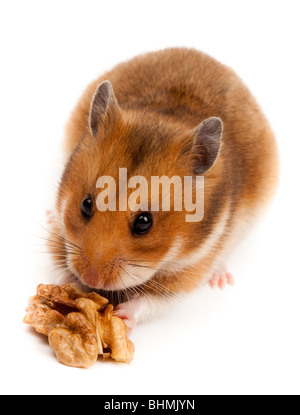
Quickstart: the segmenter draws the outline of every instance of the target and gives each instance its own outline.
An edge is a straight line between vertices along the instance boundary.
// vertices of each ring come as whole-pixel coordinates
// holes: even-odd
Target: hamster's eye
[[[149,232],[152,227],[153,223],[153,218],[151,213],[149,212],[145,212],[136,217],[136,218],[133,224],[132,231],[134,235],[140,235]]]
[[[82,215],[87,219],[90,219],[92,216],[92,211],[93,205],[92,200],[89,196],[82,201],[81,208]]]

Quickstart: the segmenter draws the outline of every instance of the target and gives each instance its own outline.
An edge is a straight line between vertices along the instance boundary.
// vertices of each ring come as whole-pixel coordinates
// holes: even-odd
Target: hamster
[[[111,298],[117,307],[116,314],[124,320],[130,328],[168,307],[176,297],[187,293],[208,282],[222,286],[225,275],[230,283],[230,277],[223,264],[233,248],[270,200],[276,188],[278,173],[278,156],[274,136],[257,103],[241,80],[232,70],[205,54],[193,49],[171,48],[164,50],[145,54],[120,64],[97,79],[89,85],[73,111],[66,127],[65,153],[67,162],[61,179],[51,226],[49,245],[54,260],[65,272],[65,281],[76,281],[87,289],[96,290]],[[127,169],[128,178],[140,176],[151,182],[151,177],[204,177],[204,215],[201,221],[186,221],[186,210],[174,210],[174,203],[169,211],[153,211],[149,205],[145,211],[137,202],[137,209],[98,211],[97,200],[101,190],[97,184],[100,177],[113,177],[116,184],[116,198],[123,190],[118,180],[120,169]],[[127,187],[128,199],[134,190]]]

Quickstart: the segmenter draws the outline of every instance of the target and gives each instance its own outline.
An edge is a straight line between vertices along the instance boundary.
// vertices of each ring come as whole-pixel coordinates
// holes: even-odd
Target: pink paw
[[[46,211],[47,224],[49,225],[53,223],[55,219],[54,216],[53,211],[49,210]]]
[[[234,279],[232,274],[228,272],[227,273],[226,267],[222,267],[217,271],[213,273],[211,279],[209,280],[209,284],[211,288],[219,287],[220,289],[224,289],[226,285],[234,285]]]
[[[135,328],[136,324],[136,321],[134,316],[130,309],[130,305],[129,305],[126,303],[122,303],[117,306],[114,311],[114,315],[122,319],[129,329],[129,331],[131,331]]]

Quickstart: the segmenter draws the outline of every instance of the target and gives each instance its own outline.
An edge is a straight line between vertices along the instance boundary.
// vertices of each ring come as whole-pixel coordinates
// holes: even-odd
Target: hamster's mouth
[[[76,283],[82,291],[89,293],[90,292],[95,292],[104,297],[108,299],[110,304],[111,304],[115,307],[122,303],[127,302],[135,296],[131,289],[115,290],[111,290],[97,289],[90,287],[82,282],[80,278],[78,278],[75,274],[68,271],[66,275],[62,279],[60,282],[60,285],[70,284],[72,283]]]

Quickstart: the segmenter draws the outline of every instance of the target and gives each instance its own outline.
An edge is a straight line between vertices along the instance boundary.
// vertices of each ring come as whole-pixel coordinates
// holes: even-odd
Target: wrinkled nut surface
[[[38,333],[48,336],[51,330],[56,327],[60,325],[64,320],[64,316],[57,311],[52,309],[47,305],[42,303],[39,296],[34,296],[30,301],[29,307],[26,309],[27,313],[24,319],[24,323],[28,324],[34,327]]]
[[[43,299],[47,302],[49,306],[54,308],[59,304],[68,307],[77,309],[76,308],[76,304],[74,300],[70,299],[67,293],[62,287],[53,285],[48,285],[40,284],[37,288],[37,293],[39,297]]]
[[[100,354],[106,359],[110,357],[119,362],[129,363],[133,359],[134,345],[127,337],[128,329],[123,320],[113,315],[113,306],[108,304],[108,300],[95,293],[86,293],[82,291],[74,284],[70,284],[62,286],[40,284],[37,288],[37,295],[30,298],[23,322],[34,327],[36,331],[49,337],[49,344],[54,351],[59,362],[69,366],[85,368],[92,366]]]
[[[134,345],[127,336],[128,329],[123,320],[114,315],[109,322],[110,326],[110,333],[109,333],[111,353],[111,357],[115,360],[119,362],[124,362],[129,363],[132,359],[134,352]]]
[[[69,366],[87,368],[93,365],[96,361],[98,357],[98,349],[97,340],[92,326],[82,314],[74,312],[66,316],[64,323],[59,327],[52,330],[49,335],[49,343],[56,355],[59,362]]]

